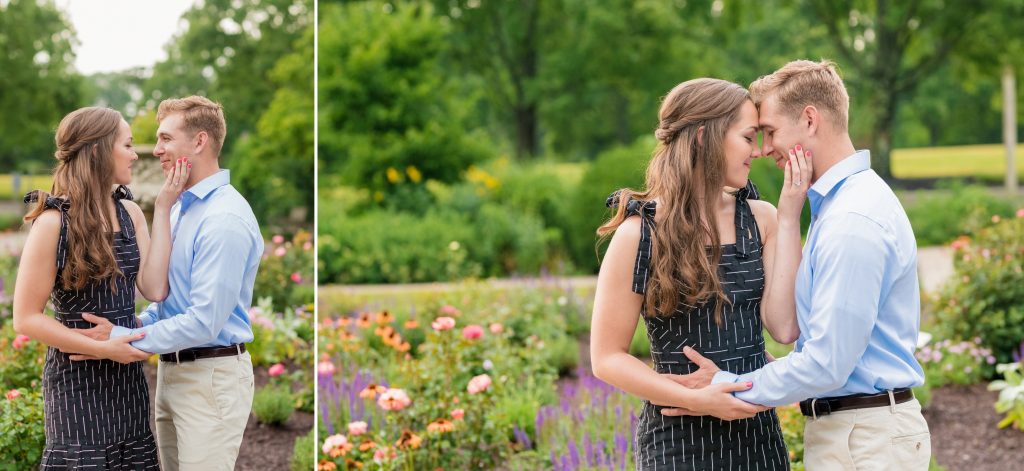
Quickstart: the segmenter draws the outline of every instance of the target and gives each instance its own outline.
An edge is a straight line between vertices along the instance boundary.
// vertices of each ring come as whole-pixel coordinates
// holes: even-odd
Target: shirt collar
[[[186,192],[199,199],[204,199],[211,193],[219,187],[229,184],[230,182],[229,170],[223,169],[214,174],[207,177],[194,185],[189,189]]]
[[[870,169],[870,150],[860,150],[837,163],[816,181],[808,191],[811,213],[816,215],[824,199],[837,188],[841,187],[847,178],[863,171]]]

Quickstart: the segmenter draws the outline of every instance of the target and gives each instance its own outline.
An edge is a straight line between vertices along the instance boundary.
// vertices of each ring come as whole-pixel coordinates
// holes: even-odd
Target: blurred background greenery
[[[796,58],[831,58],[839,64],[851,96],[851,133],[858,148],[871,148],[874,169],[898,188],[911,213],[931,244],[947,242],[962,233],[970,214],[1011,214],[1021,197],[997,190],[1004,175],[1002,79],[1017,77],[1024,68],[1024,42],[1016,22],[1024,12],[1021,2],[1000,0],[974,2],[774,0],[755,2],[716,0],[677,1],[571,0],[484,2],[478,0],[386,1],[319,1],[319,278],[322,283],[390,283],[517,275],[594,273],[598,265],[594,231],[607,215],[604,198],[618,187],[643,185],[643,171],[654,147],[652,135],[660,98],[677,83],[705,75],[746,84]],[[776,200],[781,176],[767,161],[757,161],[751,176],[769,202]],[[967,184],[940,183],[952,177],[964,178]]]

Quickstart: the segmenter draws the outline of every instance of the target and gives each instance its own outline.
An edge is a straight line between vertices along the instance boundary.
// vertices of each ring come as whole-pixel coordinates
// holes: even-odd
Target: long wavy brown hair
[[[66,199],[69,203],[66,225],[67,233],[67,256],[60,281],[65,289],[81,289],[91,282],[109,280],[113,288],[115,279],[123,275],[118,266],[113,251],[112,233],[114,229],[110,213],[111,192],[114,182],[113,149],[122,118],[119,112],[108,108],[88,107],[76,110],[62,119],[55,134],[57,167],[50,193],[40,190],[37,194],[38,204],[32,208],[24,218],[24,222],[32,222],[46,210],[45,201],[51,194]]]
[[[651,268],[644,297],[645,315],[672,316],[681,300],[691,307],[716,299],[714,310],[715,322],[721,324],[722,305],[730,302],[722,289],[717,270],[721,255],[720,236],[717,226],[716,205],[722,195],[725,171],[723,141],[727,131],[739,116],[742,105],[751,98],[748,91],[740,85],[718,79],[700,78],[681,83],[672,89],[663,100],[659,113],[659,124],[654,133],[659,142],[646,173],[646,190],[638,191],[627,188],[620,190],[614,215],[596,231],[603,239],[617,229],[626,219],[626,207],[630,199],[657,201],[657,229],[652,231]],[[703,132],[698,139],[699,130],[703,126]]]

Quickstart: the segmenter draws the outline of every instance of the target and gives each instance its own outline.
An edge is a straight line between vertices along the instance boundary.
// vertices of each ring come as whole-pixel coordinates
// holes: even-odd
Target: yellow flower
[[[414,183],[419,183],[422,179],[422,173],[414,166],[408,166],[406,169],[406,173],[411,181]]]
[[[389,167],[386,172],[386,177],[389,183],[394,184],[398,183],[401,179],[401,175],[398,170],[392,167]]]

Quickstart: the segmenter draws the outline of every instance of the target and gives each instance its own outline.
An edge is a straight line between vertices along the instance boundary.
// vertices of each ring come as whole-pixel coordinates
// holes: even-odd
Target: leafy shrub
[[[356,216],[329,221],[321,220],[319,253],[320,279],[327,282],[346,283],[402,283],[453,280],[483,276],[505,276],[515,274],[537,274],[547,259],[547,242],[544,225],[537,216],[508,210],[491,203],[484,203],[473,213],[461,213],[446,209],[433,209],[422,215],[384,211],[372,211]]]
[[[597,240],[596,229],[608,219],[611,213],[605,206],[606,198],[615,190],[626,187],[642,190],[645,178],[644,173],[655,146],[655,140],[650,137],[643,137],[627,147],[618,147],[604,152],[597,157],[587,170],[569,202],[573,231],[566,237],[571,243],[571,248],[576,266],[586,272],[596,272],[599,265],[595,250]]]
[[[963,237],[954,242],[954,277],[940,294],[936,308],[936,317],[939,333],[946,338],[980,338],[980,343],[991,349],[998,362],[1009,362],[1011,353],[1024,337],[1024,237],[1024,210],[1011,220],[993,216],[993,223],[977,232],[973,238]]]
[[[372,211],[356,217],[320,220],[319,275],[322,281],[340,283],[403,283],[442,280],[475,276],[483,273],[483,267],[471,255],[472,243],[477,231],[466,216],[447,212],[431,211],[423,216],[383,211]]]
[[[1012,425],[1019,430],[1024,431],[1024,378],[1022,374],[1024,367],[1020,361],[1016,363],[1001,364],[997,366],[997,371],[1004,375],[1004,380],[993,381],[987,389],[994,391],[999,391],[999,397],[995,405],[996,411],[1007,415],[997,424],[1001,428]]]
[[[314,445],[314,430],[310,430],[308,434],[298,437],[295,441],[292,456],[289,463],[289,467],[290,471],[307,471],[314,469],[315,461],[312,453]]]
[[[21,388],[25,388],[30,390],[37,389],[41,379],[47,346],[38,341],[29,339],[25,336],[16,334],[13,329],[13,323],[9,322],[0,327],[0,386],[3,390]]]
[[[926,381],[930,387],[938,387],[950,384],[967,385],[980,383],[984,378],[991,376],[996,360],[989,349],[979,345],[980,338],[976,338],[972,341],[961,341],[943,340],[919,350],[914,354],[924,369]]]
[[[294,409],[294,403],[290,392],[286,387],[269,385],[255,392],[252,409],[254,414],[259,422],[268,425],[280,425],[286,422],[291,415]]]
[[[313,301],[313,260],[315,252],[313,248],[313,237],[308,231],[300,230],[288,241],[281,235],[273,236],[261,261],[254,286],[254,293],[260,297],[272,298],[274,310],[280,311],[292,306],[308,304]]]
[[[802,471],[804,468],[803,462],[804,446],[804,427],[806,419],[802,414],[798,406],[795,405],[779,406],[775,410],[778,416],[792,469],[794,471]]]
[[[992,215],[999,215],[1004,218],[1012,216],[1015,207],[1011,200],[995,196],[983,186],[968,186],[957,180],[951,182],[938,185],[940,191],[920,197],[905,206],[919,246],[945,244],[964,234],[971,235],[977,230],[986,225]]]
[[[401,3],[394,6],[378,1],[325,5],[320,16],[321,33],[318,44],[320,55],[333,58],[321,65],[318,94],[325,99],[319,110],[321,172],[340,175],[346,184],[370,190],[379,206],[408,211],[422,210],[430,201],[424,186],[427,181],[454,182],[470,164],[486,158],[490,150],[478,134],[466,131],[471,99],[457,90],[458,85],[444,69],[443,59],[449,47],[449,24],[429,4],[417,5]]]
[[[0,469],[24,469],[28,463],[34,464],[40,462],[42,453],[45,443],[45,435],[43,425],[43,399],[38,389],[26,388],[6,390],[6,398],[0,398],[0,430],[4,430],[0,435]]]

